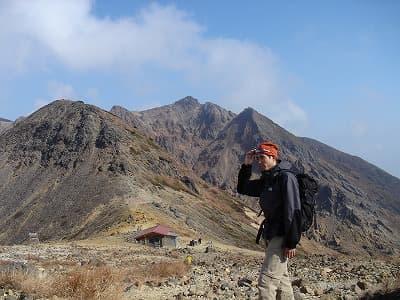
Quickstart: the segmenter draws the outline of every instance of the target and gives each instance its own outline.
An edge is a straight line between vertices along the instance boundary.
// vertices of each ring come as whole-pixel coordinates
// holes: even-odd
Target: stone
[[[185,298],[183,293],[182,292],[178,294],[175,296],[175,299],[177,300],[184,300]]]
[[[361,293],[361,289],[357,284],[353,284],[351,287],[351,290],[356,293]]]
[[[222,283],[220,287],[222,291],[223,290],[228,290],[230,287],[229,283],[225,282],[223,283]]]
[[[300,288],[300,292],[304,293],[305,294],[312,294],[310,295],[314,294],[314,290],[309,286],[305,285],[307,286],[303,286]]]
[[[246,278],[243,278],[238,280],[238,285],[239,287],[243,287],[245,286],[250,287],[252,286],[252,282],[251,280]]]
[[[292,281],[292,286],[296,286],[300,288],[302,284],[303,280],[302,278],[299,278]]]
[[[298,292],[297,292],[293,294],[295,295],[294,296],[295,300],[304,300],[306,297],[306,295],[302,293]]]
[[[189,296],[193,296],[196,295],[197,291],[197,290],[196,286],[191,286],[189,289]]]
[[[357,285],[361,290],[367,290],[368,288],[368,283],[367,283],[363,281],[359,281],[358,280]]]
[[[336,296],[332,295],[322,295],[320,298],[320,300],[338,300],[338,298]]]
[[[189,283],[190,279],[190,278],[185,275],[180,279],[180,284],[187,285]]]
[[[320,296],[323,295],[324,291],[322,289],[318,288],[317,287],[314,291],[314,295],[316,296]]]
[[[333,271],[333,270],[329,268],[323,268],[320,272],[321,275],[325,276],[329,275],[327,274]]]

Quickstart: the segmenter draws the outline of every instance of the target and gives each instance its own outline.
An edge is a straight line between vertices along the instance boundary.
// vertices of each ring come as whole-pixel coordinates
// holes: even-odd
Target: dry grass
[[[38,261],[40,260],[40,256],[38,255],[31,254],[27,254],[23,256],[26,260],[31,261]]]
[[[8,271],[4,271],[0,272],[0,287],[13,286],[15,286],[16,280],[16,274],[14,274],[11,272],[7,270]]]
[[[46,281],[40,280],[31,274],[18,270],[5,270],[0,273],[0,287],[4,287],[11,288],[15,290],[21,290],[29,294],[46,296],[49,293],[45,292]]]
[[[5,265],[9,264],[9,261],[5,260],[1,260],[0,258],[0,267],[1,265]]]
[[[0,261],[2,268],[0,272],[0,287],[7,287],[38,298],[49,298],[56,296],[62,299],[83,299],[87,300],[108,299],[112,300],[120,299],[124,299],[124,293],[123,289],[128,285],[133,283],[138,286],[149,283],[157,285],[169,277],[182,277],[192,268],[179,259],[147,263],[146,261],[133,261],[125,267],[119,268],[113,267],[106,265],[95,265],[91,264],[82,266],[75,266],[71,261],[44,260],[40,262],[40,266],[45,269],[39,269],[35,271],[18,270],[7,267],[7,262]],[[60,270],[54,269],[55,265],[61,265],[65,267]]]
[[[156,278],[165,278],[173,276],[178,276],[178,277],[182,276],[187,273],[190,268],[190,266],[189,266],[183,262],[179,261],[175,262],[165,262],[155,263],[149,266],[147,275],[148,274],[153,277]]]
[[[29,295],[33,295],[37,297],[51,297],[55,295],[64,299],[108,299],[112,300],[123,299],[122,288],[121,282],[124,277],[117,271],[108,266],[94,267],[86,266],[72,268],[68,273],[51,276],[45,276],[42,278],[38,277],[37,274],[32,274],[18,270],[10,270],[6,269],[0,273],[0,286],[6,286],[18,290],[20,290]]]
[[[166,261],[162,262],[154,262],[150,264],[133,266],[129,271],[126,278],[128,279],[138,287],[139,287],[146,283],[152,285],[156,286],[163,282],[166,278],[173,277],[181,277],[189,271],[191,267],[183,262],[179,261]]]
[[[40,265],[44,268],[48,268],[60,266],[75,266],[76,264],[76,262],[69,260],[65,259],[61,260],[55,259],[48,259],[50,260],[46,260],[40,261]]]
[[[77,268],[69,272],[64,276],[59,277],[54,286],[55,289],[53,293],[62,297],[74,299],[121,299],[121,294],[122,292],[119,287],[122,280],[120,273],[107,266],[100,267],[96,267],[92,268],[88,267]]]

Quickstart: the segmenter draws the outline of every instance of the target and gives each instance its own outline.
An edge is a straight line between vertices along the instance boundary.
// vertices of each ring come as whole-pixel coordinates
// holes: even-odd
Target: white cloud
[[[35,1],[16,1],[8,1],[3,7],[1,18],[6,15],[17,40],[28,39],[35,43],[35,51],[44,50],[71,68],[82,70],[119,66],[137,67],[147,63],[159,63],[173,68],[183,62],[188,53],[187,49],[193,46],[193,38],[196,38],[201,27],[187,19],[184,13],[170,6],[164,7],[152,4],[147,10],[142,10],[136,18],[125,18],[114,21],[107,19],[100,19],[90,14],[90,10],[92,1],[82,0],[58,1],[49,0]]]
[[[48,95],[47,100],[45,100],[41,98],[35,99],[33,103],[33,109],[29,114],[33,113],[34,112],[44,106],[48,104],[52,101],[59,99],[73,99],[75,94],[76,94],[73,88],[69,85],[60,82],[54,81],[52,81],[48,83]]]
[[[368,133],[368,126],[365,122],[359,121],[355,122],[353,122],[351,129],[351,130],[353,137],[357,138],[361,138],[365,137]]]
[[[48,102],[50,101],[46,101],[42,99],[36,99],[34,102],[34,109],[35,111],[40,108],[50,103]]]
[[[30,111],[25,115],[29,115],[37,111],[37,110],[50,103],[51,102],[41,99],[35,99],[33,102],[33,109],[32,106],[29,107]]]
[[[288,97],[284,85],[280,82],[279,65],[277,59],[270,49],[249,42],[232,39],[210,38],[204,36],[205,29],[193,20],[184,12],[172,6],[151,5],[134,16],[115,20],[98,18],[91,13],[92,1],[88,0],[40,0],[34,1],[15,0],[0,2],[0,43],[6,46],[0,49],[0,65],[9,62],[12,53],[16,54],[15,63],[21,71],[33,66],[32,60],[42,68],[50,63],[59,63],[73,71],[121,70],[140,73],[142,68],[154,65],[170,71],[180,72],[191,86],[214,92],[208,98],[216,99],[222,106],[237,112],[246,107],[250,106],[267,115],[282,125],[300,123],[307,119],[306,113]],[[62,84],[54,83],[51,87],[51,96],[67,98],[75,95],[73,88]]]
[[[56,81],[52,81],[48,83],[48,93],[51,100],[64,99],[68,99],[73,100],[77,96],[73,87],[67,84]]]

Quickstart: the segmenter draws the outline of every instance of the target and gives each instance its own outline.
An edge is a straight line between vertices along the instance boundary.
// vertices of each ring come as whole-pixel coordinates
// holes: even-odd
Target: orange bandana
[[[274,157],[277,161],[278,157],[278,146],[275,144],[265,141],[258,145],[257,152],[257,153],[261,153],[266,155]]]

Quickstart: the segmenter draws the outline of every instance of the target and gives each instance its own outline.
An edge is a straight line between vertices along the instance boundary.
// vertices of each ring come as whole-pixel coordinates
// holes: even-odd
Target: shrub
[[[183,262],[179,261],[177,262],[163,262],[155,263],[150,266],[148,271],[151,276],[153,277],[160,278],[164,278],[172,276],[182,276],[187,273],[187,272],[190,268],[190,266],[189,266]]]
[[[88,267],[77,268],[72,270],[65,275],[58,278],[58,282],[53,286],[57,289],[54,294],[64,297],[70,297],[74,299],[112,299],[111,296],[114,295],[116,300],[118,298],[116,293],[118,276],[110,267],[106,266],[92,268]]]
[[[106,266],[96,267],[86,266],[84,267],[75,267],[68,272],[57,276],[46,276],[40,279],[33,273],[29,273],[18,270],[14,270],[6,269],[0,273],[0,286],[5,286],[20,290],[29,295],[33,295],[39,297],[51,297],[56,295],[65,299],[83,299],[87,300],[106,299],[115,300],[123,298],[121,284],[122,276],[110,267]]]

